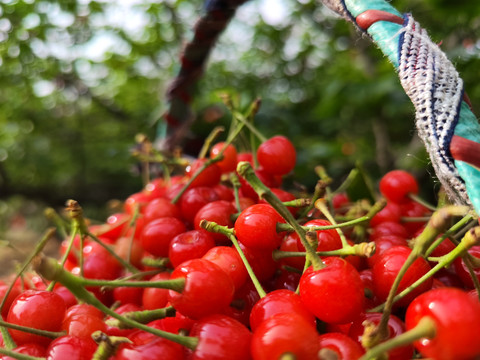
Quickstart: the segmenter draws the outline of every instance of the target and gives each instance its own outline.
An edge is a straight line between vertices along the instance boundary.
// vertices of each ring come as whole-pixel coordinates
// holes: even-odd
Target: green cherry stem
[[[454,248],[451,252],[438,258],[438,263],[429,271],[419,279],[395,296],[392,302],[395,302],[403,298],[431,277],[440,270],[451,265],[455,259],[463,255],[472,247],[480,244],[480,227],[476,227],[467,232],[458,246]],[[384,310],[385,303],[369,310],[371,312],[379,312]]]
[[[96,307],[107,315],[117,319],[131,327],[139,329],[174,342],[193,350],[195,349],[198,343],[198,338],[187,336],[182,336],[165,331],[153,328],[123,316],[117,313],[105,305],[90,292],[86,290],[84,284],[79,277],[75,276],[64,269],[57,263],[55,259],[42,256],[37,256],[33,263],[36,271],[48,280],[56,280],[69,289],[72,294],[80,300]]]
[[[325,267],[321,259],[319,258],[314,249],[306,239],[306,231],[298,223],[288,209],[268,187],[264,185],[256,175],[249,162],[240,162],[237,166],[237,172],[246,180],[259,196],[262,199],[266,200],[292,227],[299,236],[301,241],[307,252],[307,260],[311,262],[315,270],[321,269]]]
[[[230,180],[233,186],[234,195],[235,203],[236,208],[239,213],[241,210],[240,197],[239,190],[241,186],[240,180],[239,179],[237,175],[233,172],[230,175]]]
[[[319,226],[301,226],[306,231],[314,231],[334,229],[340,228],[349,227],[363,223],[369,221],[370,217],[367,215],[351,220],[340,223],[336,223],[331,225]],[[294,229],[290,224],[286,223],[278,223],[276,227],[277,232],[289,231],[293,231]],[[285,203],[284,205],[290,206]]]
[[[0,354],[8,356],[15,359],[22,360],[46,360],[46,358],[42,357],[37,357],[29,355],[23,354],[13,351],[9,349],[4,348],[0,348]]]
[[[225,131],[225,128],[222,126],[216,126],[210,133],[205,140],[203,145],[199,153],[198,158],[201,159],[205,158],[207,155],[208,151],[212,145],[213,143],[218,137],[221,133]]]
[[[327,251],[318,251],[315,253],[319,256],[347,256],[352,255],[356,256],[369,257],[374,254],[375,248],[375,242],[364,242],[356,244],[347,246],[337,250]],[[288,251],[274,250],[272,254],[273,259],[277,261],[284,258],[291,257],[305,257],[307,252],[292,252]]]
[[[47,337],[53,339],[66,335],[65,331],[58,332],[54,332],[35,328],[22,326],[10,323],[3,320],[0,320],[0,326],[4,326],[3,327],[21,331],[36,335]]]
[[[410,199],[422,205],[428,209],[432,211],[436,211],[438,209],[435,206],[427,202],[423,199],[417,195],[412,193],[409,193],[408,196]]]
[[[155,320],[162,319],[166,317],[170,317],[175,316],[175,309],[171,306],[166,307],[158,309],[138,311],[123,313],[124,318],[125,317],[143,324],[148,323]],[[127,326],[125,324],[117,319],[109,319],[105,322],[110,326],[113,326],[121,329],[130,328]]]
[[[299,216],[300,219],[305,218],[314,207],[314,205],[315,201],[324,196],[326,192],[326,190],[329,185],[330,184],[322,180],[318,180],[316,184],[311,200],[311,204],[302,211]]]
[[[429,257],[430,255],[441,242],[450,237],[466,226],[474,217],[469,213],[456,223],[449,229],[440,237],[436,240],[434,242],[427,250],[425,253],[425,257]]]
[[[206,230],[211,232],[220,233],[226,236],[233,244],[235,248],[240,256],[245,267],[254,285],[256,290],[261,298],[265,297],[266,293],[255,274],[245,255],[240,247],[233,230],[225,226],[222,226],[213,222],[204,219],[199,223],[200,227]]]
[[[434,320],[427,316],[421,319],[417,325],[412,329],[401,334],[377,345],[368,350],[359,360],[370,360],[377,359],[383,354],[387,352],[392,349],[402,346],[410,344],[417,340],[424,338],[433,338],[436,333],[436,328]]]
[[[113,336],[109,336],[101,331],[95,331],[92,335],[93,340],[99,345],[93,356],[91,360],[107,360],[111,358],[115,353],[120,345],[127,343],[132,343],[128,338],[124,337]]]

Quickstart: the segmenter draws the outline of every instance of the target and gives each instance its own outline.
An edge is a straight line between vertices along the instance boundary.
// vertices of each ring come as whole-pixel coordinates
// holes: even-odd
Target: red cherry
[[[115,356],[115,360],[149,360],[153,359],[172,360],[181,360],[185,358],[184,351],[182,346],[173,342],[159,337],[154,337],[151,341],[138,345],[132,345],[130,344],[123,347]]]
[[[67,359],[72,360],[90,360],[95,352],[97,348],[95,342],[90,339],[81,338],[67,335],[53,340],[47,349],[47,360],[63,360]]]
[[[89,314],[82,314],[80,315],[76,315],[70,316],[63,321],[62,326],[62,330],[66,331],[68,335],[87,339],[93,342],[92,335],[93,332],[98,331],[106,332],[107,328],[103,318]]]
[[[281,186],[281,179],[278,179],[273,175],[267,172],[261,167],[254,170],[255,174],[264,185],[270,188],[275,188]],[[256,201],[259,199],[258,195],[252,187],[248,183],[243,177],[239,176],[239,178],[241,185],[240,191],[243,196],[250,198]]]
[[[248,275],[247,271],[240,256],[236,250],[231,247],[221,246],[217,246],[208,250],[202,258],[210,261],[214,263],[224,270],[230,277],[234,283],[235,289],[239,289],[244,284],[247,279]]]
[[[309,360],[316,359],[319,348],[318,334],[314,326],[302,316],[293,312],[291,313],[279,313],[272,316],[261,323],[253,333],[251,347],[252,355],[255,360],[262,360],[281,359],[284,354],[290,354],[297,360]]]
[[[342,244],[340,236],[336,230],[337,229],[331,229],[327,230],[316,230],[318,244],[317,251],[328,251],[340,249],[342,248]],[[315,219],[311,220],[303,225],[309,227],[320,226],[330,226],[332,225],[329,221],[321,219]],[[305,251],[305,248],[301,242],[300,238],[296,234],[292,235],[297,238],[297,243],[299,251]]]
[[[138,206],[140,212],[142,212],[144,207],[146,206],[151,199],[150,198],[149,194],[148,194],[144,192],[138,192],[131,195],[125,200],[124,207],[125,212],[130,215],[134,215],[135,211]]]
[[[384,175],[380,181],[379,187],[382,194],[389,200],[396,203],[402,203],[408,201],[408,193],[417,194],[419,189],[418,184],[415,178],[409,173],[403,170],[393,170]]]
[[[399,223],[401,218],[401,213],[402,209],[397,203],[391,202],[387,202],[386,206],[376,214],[374,215],[370,221],[370,226],[375,227],[384,222],[395,222]]]
[[[154,220],[161,218],[168,217],[181,218],[181,214],[179,208],[168,200],[164,198],[158,198],[149,202],[145,207],[143,213],[146,224]]]
[[[226,148],[223,153],[223,159],[216,163],[220,168],[222,173],[227,173],[235,171],[238,160],[237,159],[237,151],[235,147],[231,144],[229,144],[225,147],[225,142],[219,142],[212,147],[210,151],[210,159],[215,157],[221,152],[224,147]]]
[[[18,295],[20,295],[21,291],[21,290],[20,286],[14,285],[11,289],[8,295],[1,312],[2,318],[6,318],[10,307],[13,302]],[[7,292],[10,286],[6,284],[2,283],[0,285],[0,302],[4,301],[5,295]]]
[[[180,206],[182,215],[184,219],[191,223],[193,223],[195,216],[200,209],[205,205],[211,202],[219,200],[219,197],[217,193],[213,188],[209,187],[197,187],[189,189],[184,193],[180,199]]]
[[[244,245],[240,243],[240,247],[244,254],[254,273],[260,282],[266,281],[272,278],[277,270],[278,266],[277,262],[274,261],[272,257],[272,253],[270,250],[254,249],[245,247]]]
[[[336,333],[330,332],[319,336],[320,349],[328,349],[332,350],[337,356],[337,360],[356,360],[360,358],[365,352],[363,348],[356,342],[345,334],[337,332]]]
[[[269,173],[275,175],[284,175],[293,170],[296,162],[296,150],[290,140],[283,136],[275,136],[263,142],[259,147],[257,151],[257,158],[260,165]]]
[[[201,186],[207,186],[205,187],[213,186],[219,183],[221,176],[221,170],[219,166],[215,163],[210,165],[199,174],[191,184],[189,187],[191,188]],[[207,160],[208,159],[196,159],[193,163],[186,168],[186,172],[187,176],[191,177],[196,174],[200,170]]]
[[[411,217],[429,217],[432,213],[432,211],[416,201],[409,200],[399,206],[401,206],[402,217],[408,218]],[[426,224],[426,220],[422,221],[407,221],[403,223],[403,225],[409,233],[411,235],[415,234],[419,230],[423,228]]]
[[[197,230],[201,229],[200,222],[204,219],[208,221],[212,221],[220,225],[224,226],[233,227],[233,223],[230,217],[237,212],[235,208],[229,201],[219,200],[205,205],[198,211],[195,217],[194,222],[194,226]],[[229,243],[229,241],[224,235],[216,233],[211,233],[211,235],[217,243]]]
[[[359,274],[355,268],[349,263],[343,259],[336,257],[329,257],[324,259],[325,267],[318,270],[314,270],[310,267],[302,276],[300,282],[300,295],[308,310],[321,320],[330,323],[345,323],[353,321],[364,309],[364,286]]]
[[[415,347],[423,356],[439,360],[462,359],[472,359],[477,358],[480,354],[480,343],[477,336],[480,332],[480,302],[470,297],[465,291],[454,288],[445,287],[428,291],[422,294],[412,301],[406,312],[406,326],[407,330],[413,329],[420,321],[423,317],[428,317],[434,321],[435,325],[435,335],[432,339],[424,338],[414,343]]]
[[[411,252],[410,248],[403,246],[395,246],[383,252],[375,263],[373,269],[373,281],[375,294],[382,302],[386,300],[391,287],[398,273]],[[419,279],[431,269],[427,261],[422,258],[417,258],[403,276],[396,293],[399,293]],[[433,280],[431,277],[406,296],[395,303],[400,307],[407,306],[415,297],[431,288]]]
[[[170,262],[173,267],[176,267],[185,261],[201,257],[209,250],[215,246],[214,240],[210,233],[202,229],[198,230],[193,230],[182,233],[173,238],[169,246],[169,256]]]
[[[222,184],[218,184],[213,187],[213,188],[216,193],[217,193],[218,199],[219,200],[233,201],[234,200],[234,196],[233,189],[229,187]]]
[[[269,293],[258,301],[253,307],[250,316],[250,326],[253,331],[255,331],[261,323],[275,314],[284,313],[295,313],[300,316],[301,316],[314,327],[317,325],[313,314],[307,310],[299,295],[292,291],[288,290],[276,290]]]
[[[64,301],[57,293],[46,291],[30,290],[26,290],[18,296],[13,302],[9,310],[7,317],[7,323],[51,331],[60,331],[62,323],[66,310],[66,306]],[[37,335],[32,334],[17,330],[11,329],[10,333],[17,345],[34,342],[42,345],[46,345],[50,343],[52,339]]]
[[[283,202],[291,201],[296,199],[296,197],[291,193],[281,189],[277,188],[272,188],[271,191]],[[292,214],[292,215],[296,216],[297,211],[298,213],[298,208],[288,206],[290,207],[287,207]],[[267,204],[266,200],[261,199],[260,198],[259,203],[263,204]]]
[[[141,306],[142,302],[142,298],[144,289],[139,287],[123,286],[125,287],[115,287],[112,292],[114,300],[120,304],[132,303],[136,305]]]
[[[46,348],[38,344],[34,343],[28,343],[23,345],[16,347],[13,351],[20,354],[28,355],[36,357],[45,357],[46,355]],[[16,360],[15,358],[8,356],[1,356],[0,359],[3,360]],[[2,346],[3,348],[3,343]]]
[[[374,228],[373,228],[370,236],[370,240],[373,241],[378,238],[384,236],[389,236],[393,235],[407,239],[409,236],[408,232],[403,225],[396,222],[387,221],[379,224]]]
[[[176,218],[170,217],[164,217],[152,221],[145,226],[143,230],[140,238],[143,248],[154,256],[161,257],[167,257],[169,249],[170,243],[174,237],[186,231],[186,227],[183,222]]]
[[[162,308],[166,306],[168,301],[168,290],[159,288],[148,287],[144,289],[142,297],[142,302],[144,309],[149,310],[157,309]],[[169,272],[162,272],[155,275],[149,281],[156,281],[167,280],[171,277]]]
[[[265,204],[257,204],[248,208],[241,212],[235,223],[235,233],[238,239],[238,241],[247,247],[265,250],[273,250],[279,247],[284,235],[283,233],[278,233],[276,230],[277,223],[285,223],[285,221],[272,206]]]
[[[368,267],[372,268],[377,260],[378,260],[383,252],[390,248],[397,246],[403,246],[408,247],[408,244],[405,238],[395,235],[385,235],[375,238],[375,253],[371,257],[367,258]]]
[[[190,358],[192,360],[221,360],[225,359],[234,360],[247,360],[251,359],[250,351],[251,337],[251,332],[242,324],[236,320],[225,315],[215,314],[203,318],[194,324],[189,336],[194,336],[198,338],[199,342]]]
[[[465,286],[470,289],[474,288],[474,284],[472,278],[468,269],[464,262],[463,258],[459,257],[454,260],[454,268],[456,273],[459,277]],[[476,258],[480,258],[480,246],[477,245],[470,248],[467,252]],[[478,280],[480,278],[480,267],[473,266],[473,271]]]
[[[220,313],[229,306],[233,298],[235,288],[231,279],[228,274],[217,265],[207,260],[201,259],[193,259],[186,262],[175,268],[171,275],[171,279],[180,278],[185,278],[185,284],[184,289],[180,293],[173,290],[169,290],[168,300],[174,308],[183,314],[194,319],[198,319],[204,316]]]
[[[301,251],[298,246],[299,238],[296,233],[291,233],[284,237],[280,246],[280,250],[283,251],[299,252]],[[281,263],[295,268],[303,271],[305,263],[305,257],[286,257],[281,260]]]
[[[369,312],[361,315],[351,324],[348,335],[359,344],[361,344],[363,334],[365,329],[366,321],[377,325],[381,322],[382,313],[377,313]],[[398,347],[388,351],[388,360],[400,360],[411,359],[413,354],[413,347],[411,344],[400,347]],[[402,320],[394,315],[390,315],[388,322],[388,331],[389,335],[387,340],[395,337],[405,332],[405,325]]]

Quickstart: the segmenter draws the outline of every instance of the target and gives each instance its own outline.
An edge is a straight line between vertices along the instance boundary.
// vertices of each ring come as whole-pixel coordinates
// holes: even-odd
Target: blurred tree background
[[[60,206],[70,197],[102,214],[107,200],[125,198],[143,186],[131,153],[136,133],[144,133],[154,140],[166,106],[165,95],[166,89],[178,70],[178,60],[183,44],[191,38],[193,26],[204,6],[201,0],[124,0],[120,1],[58,0],[0,0],[0,219],[0,226],[9,227],[13,212],[34,213],[43,205]],[[242,6],[214,49],[205,73],[200,82],[194,104],[197,120],[188,135],[186,149],[194,155],[203,139],[216,125],[228,124],[229,116],[218,95],[225,91],[237,94],[245,104],[260,96],[263,101],[256,122],[265,135],[283,134],[289,136],[298,148],[298,165],[294,177],[309,187],[315,183],[314,166],[322,164],[334,179],[341,179],[360,161],[374,179],[394,167],[406,168],[417,174],[431,189],[435,182],[423,147],[415,137],[413,107],[403,91],[391,64],[370,41],[317,2],[309,0],[251,0]],[[411,12],[452,60],[465,82],[465,87],[476,110],[480,108],[480,3],[469,0],[393,0],[392,5],[402,12]],[[218,109],[221,116],[212,118],[210,109]]]

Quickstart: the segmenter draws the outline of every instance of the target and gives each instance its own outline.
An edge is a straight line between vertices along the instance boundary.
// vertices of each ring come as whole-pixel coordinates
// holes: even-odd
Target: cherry
[[[219,200],[233,201],[234,200],[234,196],[233,189],[225,185],[221,184],[216,184],[213,188],[216,193],[217,193],[218,199]]]
[[[88,339],[72,336],[67,335],[53,340],[47,349],[47,360],[63,360],[67,359],[72,360],[90,360],[98,347],[92,339]]]
[[[373,269],[374,264],[380,257],[383,252],[390,248],[397,246],[406,246],[407,248],[408,244],[405,238],[397,235],[385,235],[375,238],[375,253],[367,259],[368,266]]]
[[[221,169],[215,162],[203,170],[195,179],[190,185],[190,188],[202,186],[213,186],[219,183],[221,176]],[[205,163],[208,159],[195,159],[191,165],[187,166],[186,171],[187,176],[191,177],[197,173]]]
[[[144,289],[139,287],[123,286],[125,287],[115,287],[112,292],[113,298],[117,303],[122,304],[132,303],[139,306],[142,304],[142,298]]]
[[[124,211],[128,214],[133,216],[135,212],[137,207],[138,207],[140,212],[142,212],[144,208],[149,201],[151,200],[149,194],[148,194],[144,192],[138,192],[131,195],[125,200],[124,205]]]
[[[275,176],[267,172],[261,167],[254,170],[255,174],[264,185],[270,188],[275,188],[281,186],[281,179],[276,178]],[[255,191],[250,185],[243,177],[239,176],[239,178],[241,185],[240,191],[243,196],[248,197],[256,201],[260,200],[259,199],[258,195]]]
[[[331,229],[327,230],[316,230],[318,243],[317,247],[317,251],[328,251],[340,249],[342,248],[342,244],[340,236],[336,229]],[[315,219],[311,220],[303,225],[307,227],[322,226],[329,226],[333,225],[328,221],[323,219]],[[305,248],[302,243],[296,232],[293,236],[296,237],[298,249],[301,251],[305,251]]]
[[[56,293],[47,291],[31,290],[26,290],[18,296],[13,302],[9,310],[7,317],[7,322],[18,325],[56,332],[60,331],[64,315],[65,315],[66,307],[64,300]],[[43,345],[48,345],[52,339],[49,338],[11,329],[10,334],[17,345],[34,342]]]
[[[122,347],[115,357],[116,360],[149,360],[153,359],[172,360],[181,360],[185,358],[184,351],[182,346],[173,342],[159,337],[152,338],[152,340],[140,345],[132,345],[130,344]]]
[[[460,257],[454,260],[454,268],[456,273],[459,277],[465,286],[470,289],[474,288],[474,284],[472,278],[463,258]],[[472,246],[467,252],[475,258],[480,259],[480,246]],[[473,271],[478,280],[480,278],[480,267],[473,266]]]
[[[158,198],[149,202],[145,207],[143,213],[146,224],[154,220],[161,218],[168,217],[181,218],[180,210],[176,205],[172,203],[168,200],[164,198]]]
[[[202,207],[197,213],[194,220],[194,226],[197,230],[201,229],[200,224],[201,220],[206,219],[204,220],[212,221],[220,225],[224,226],[233,227],[233,223],[230,217],[237,212],[231,202],[223,200],[217,200],[219,201],[214,201]],[[211,235],[217,243],[224,243],[229,242],[225,235],[216,233],[211,233]]]
[[[143,309],[150,310],[162,308],[166,306],[168,301],[168,290],[159,288],[148,287],[144,289],[142,299]],[[167,280],[171,277],[169,272],[162,272],[153,276],[149,281],[160,281]]]
[[[262,298],[254,305],[250,314],[250,327],[254,332],[262,322],[274,315],[280,313],[295,313],[303,317],[307,321],[311,323],[314,328],[316,324],[315,318],[312,313],[307,310],[299,295],[292,291],[288,290],[276,290],[269,293],[264,297]]]
[[[293,312],[291,313],[278,313],[268,318],[258,325],[257,329],[253,332],[251,348],[253,359],[258,360],[262,360],[281,359],[284,355],[288,354],[297,360],[309,360],[316,359],[319,348],[318,334],[315,328],[310,321],[306,320],[302,315]]]
[[[277,263],[273,260],[272,253],[270,250],[255,249],[246,247],[240,243],[240,247],[243,252],[255,275],[261,283],[262,282],[267,281],[273,277],[277,269]]]
[[[196,337],[200,340],[189,360],[221,360],[225,359],[234,360],[247,360],[251,359],[250,350],[251,339],[252,337],[251,332],[242,324],[236,320],[225,315],[219,314],[204,317],[193,325],[190,335]]]
[[[18,295],[20,295],[21,291],[20,286],[14,285],[11,289],[6,299],[3,307],[1,311],[2,318],[6,318],[10,307],[13,302]],[[5,300],[4,299],[6,294],[10,286],[2,282],[1,284],[0,282],[0,302]]]
[[[247,271],[240,256],[236,250],[231,247],[221,246],[217,246],[208,250],[202,258],[210,261],[214,263],[224,270],[230,277],[236,289],[238,289],[243,285],[247,279],[248,275]]]
[[[128,260],[132,265],[139,269],[143,269],[142,260],[145,252],[138,238],[133,239],[127,236],[123,237],[120,237],[116,242],[114,246],[114,250],[117,255],[121,258],[126,261]]]
[[[373,266],[373,282],[375,295],[383,302],[387,299],[391,287],[394,282],[397,275],[411,252],[410,248],[403,246],[395,246],[383,252]],[[397,294],[412,284],[423,276],[431,269],[427,261],[422,258],[417,258],[403,276],[397,290]],[[431,288],[433,279],[429,278],[422,284],[408,294],[408,295],[396,302],[396,305],[402,307],[407,306],[415,297]]]
[[[409,236],[408,232],[403,225],[396,222],[387,221],[379,224],[374,228],[373,228],[370,236],[370,240],[373,241],[378,238],[384,236],[389,236],[393,235],[407,239]]]
[[[470,297],[465,291],[455,288],[444,287],[425,292],[414,299],[407,309],[405,320],[407,330],[413,329],[425,317],[431,318],[436,326],[433,338],[423,338],[413,344],[423,356],[440,360],[455,359],[475,359],[480,355],[480,343],[477,338],[480,331],[480,302]]]
[[[46,355],[46,348],[38,344],[34,343],[28,343],[17,347],[16,348],[12,350],[20,354],[28,355],[36,357],[45,357]],[[2,356],[1,355],[0,360],[16,360],[15,358],[8,356]]]
[[[283,136],[275,136],[263,142],[259,147],[257,151],[257,158],[259,163],[268,173],[276,175],[284,175],[293,170],[296,162],[296,150],[290,140]]]
[[[235,288],[233,283],[228,274],[217,265],[205,259],[194,259],[185,262],[174,269],[171,275],[171,279],[180,278],[185,278],[185,286],[181,293],[169,289],[168,300],[174,308],[183,314],[194,319],[213,314],[219,313],[228,307],[233,298]]]
[[[316,271],[311,267],[301,276],[299,289],[301,298],[308,310],[313,313],[316,317],[328,323],[345,323],[353,321],[363,310],[364,306],[364,286],[357,270],[349,263],[343,259],[336,257],[329,257],[324,259],[325,267]]]
[[[182,233],[173,238],[169,246],[169,257],[171,265],[175,267],[188,260],[202,257],[207,251],[215,246],[214,240],[210,233],[202,229],[198,230],[193,230]]]
[[[421,204],[413,200],[409,200],[401,205],[401,212],[402,216],[407,218],[410,217],[425,217],[430,216],[432,212],[427,208]],[[407,231],[412,235],[416,232],[424,227],[427,221],[407,221],[403,223],[403,224]]]
[[[378,326],[382,317],[382,313],[368,312],[358,317],[351,325],[347,335],[360,344],[362,343],[362,337],[365,331],[365,327],[368,322]],[[388,351],[388,360],[400,360],[411,359],[413,354],[413,345],[410,344],[392,349],[393,350]],[[405,325],[401,319],[394,315],[390,315],[388,322],[388,333],[389,335],[387,340],[395,337],[405,332]]]
[[[239,242],[248,247],[256,249],[269,250],[273,250],[279,247],[284,235],[283,233],[278,233],[276,230],[276,223],[285,223],[285,221],[272,206],[265,204],[257,204],[251,206],[240,213],[235,223],[235,233]]]
[[[360,358],[365,352],[363,348],[356,342],[345,334],[337,332],[330,332],[319,336],[320,350],[325,349],[333,350],[336,355],[338,360],[356,360]]]
[[[195,216],[200,209],[205,205],[209,203],[220,199],[218,194],[213,188],[209,187],[196,187],[187,190],[180,199],[180,207],[183,218],[189,222],[193,223]]]
[[[283,190],[279,188],[272,188],[271,191],[283,202],[291,201],[296,199],[296,197],[291,193],[287,191]],[[296,216],[297,211],[298,213],[298,208],[294,207],[288,206],[289,211],[291,212],[293,216]],[[263,199],[260,199],[258,203],[266,204],[268,203]]]
[[[408,201],[408,193],[417,194],[419,189],[418,184],[415,178],[409,173],[403,170],[393,170],[384,175],[381,179],[379,184],[380,192],[389,200],[396,203],[402,203]]]
[[[78,315],[72,315],[64,319],[62,325],[62,330],[66,331],[68,335],[87,339],[93,342],[92,337],[92,332],[99,331],[106,332],[107,327],[104,321],[103,317],[99,317],[91,314],[82,314]]]
[[[401,206],[396,203],[392,202],[387,202],[386,206],[372,217],[370,221],[370,226],[375,227],[384,222],[395,222],[399,223],[402,215],[402,210]]]
[[[154,199],[162,197],[165,195],[167,185],[165,181],[162,177],[158,177],[148,182],[144,187],[143,192],[148,195],[149,198],[153,200]],[[174,180],[171,177],[170,181]]]
[[[210,157],[213,158],[217,156],[221,152],[224,147],[225,149],[223,152],[223,159],[216,163],[221,170],[222,173],[227,173],[235,171],[238,160],[237,157],[237,151],[235,147],[231,144],[225,146],[225,142],[219,142],[213,146],[210,150]]]
[[[176,218],[172,217],[164,217],[152,221],[145,226],[143,230],[140,238],[143,248],[154,256],[161,257],[167,257],[168,255],[170,243],[174,237],[186,231],[186,227],[183,222]]]
[[[279,249],[282,251],[300,252],[299,245],[298,246],[299,240],[299,236],[295,233],[290,233],[283,239]],[[305,263],[305,257],[286,257],[281,259],[281,263],[295,268],[303,271]]]
[[[105,224],[101,225],[94,231],[90,227],[90,231],[96,235],[113,240],[115,240],[123,234],[124,234],[127,228],[128,224],[131,219],[131,215],[124,213],[117,213],[110,215],[107,219]]]

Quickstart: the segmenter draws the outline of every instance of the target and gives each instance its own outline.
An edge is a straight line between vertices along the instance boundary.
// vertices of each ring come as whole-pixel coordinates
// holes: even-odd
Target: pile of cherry
[[[419,187],[414,177],[405,171],[395,170],[384,175],[379,184],[381,199],[375,205],[365,201],[352,202],[344,192],[332,192],[323,178],[311,199],[298,199],[291,193],[281,189],[282,177],[292,172],[295,165],[295,150],[288,138],[276,136],[263,142],[255,155],[238,152],[232,144],[219,142],[210,149],[210,157],[196,159],[186,169],[184,174],[155,179],[124,201],[123,211],[110,216],[105,223],[92,225],[83,216],[81,207],[74,200],[68,203],[69,224],[57,218],[57,231],[65,235],[59,259],[45,258],[38,249],[11,282],[0,286],[2,323],[2,359],[192,359],[265,360],[378,359],[403,360],[417,358],[454,360],[480,358],[480,304],[476,288],[480,279],[480,254],[478,222],[468,208],[445,205],[434,211],[415,199]]]

